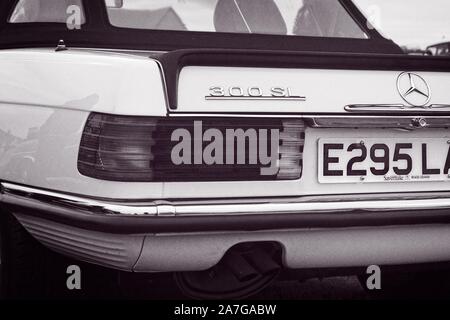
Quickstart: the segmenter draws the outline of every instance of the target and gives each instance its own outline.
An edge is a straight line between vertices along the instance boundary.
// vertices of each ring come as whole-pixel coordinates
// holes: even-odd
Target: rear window
[[[85,17],[82,4],[82,0],[19,0],[9,20],[10,23],[69,23],[69,20],[74,18],[75,15],[79,14],[79,17],[75,17],[75,18],[79,19],[80,24],[85,24]]]
[[[110,22],[113,26],[124,28],[183,31],[240,33],[324,37],[351,38],[363,39],[367,37],[357,23],[340,3],[338,0],[105,0]]]

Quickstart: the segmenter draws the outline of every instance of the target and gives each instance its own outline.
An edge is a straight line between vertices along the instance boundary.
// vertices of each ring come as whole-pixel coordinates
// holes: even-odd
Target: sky
[[[372,22],[373,19],[377,28],[381,30],[386,37],[390,38],[400,45],[406,45],[409,47],[417,47],[424,48],[429,45],[441,42],[450,41],[450,0],[353,0]]]

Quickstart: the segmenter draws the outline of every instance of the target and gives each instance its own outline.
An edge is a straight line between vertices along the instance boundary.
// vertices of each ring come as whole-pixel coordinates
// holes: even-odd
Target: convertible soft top
[[[223,49],[244,49],[267,50],[300,51],[374,53],[389,54],[401,54],[402,50],[393,42],[384,38],[374,28],[370,28],[367,20],[352,2],[351,0],[339,0],[368,37],[368,39],[337,38],[269,35],[265,34],[245,34],[222,32],[207,32],[171,30],[148,30],[129,28],[121,28],[111,25],[104,0],[82,0],[84,11],[82,29],[69,30],[65,23],[50,23],[46,22],[24,23],[7,23],[18,2],[17,0],[2,0],[0,4],[0,48],[52,47],[57,45],[58,41],[63,39],[68,46],[79,47],[122,49],[160,51],[168,51],[180,49],[210,48]]]

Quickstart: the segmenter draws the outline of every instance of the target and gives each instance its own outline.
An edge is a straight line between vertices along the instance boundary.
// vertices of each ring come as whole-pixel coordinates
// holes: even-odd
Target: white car
[[[287,270],[301,275],[306,270],[366,268],[371,265],[388,266],[424,265],[450,261],[450,59],[442,57],[407,56],[395,43],[382,37],[350,0],[190,0],[180,1],[96,0],[4,0],[0,2],[0,130],[1,285],[4,293],[14,297],[25,296],[34,273],[45,257],[35,240],[56,252],[81,261],[132,273],[174,273],[177,284],[186,295],[196,298],[242,298],[258,292]]]

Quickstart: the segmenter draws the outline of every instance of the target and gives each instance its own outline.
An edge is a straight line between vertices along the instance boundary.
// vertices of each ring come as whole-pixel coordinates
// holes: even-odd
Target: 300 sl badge
[[[264,90],[263,88],[254,86],[250,87],[244,87],[236,86],[228,87],[214,86],[209,89],[209,95],[205,96],[205,100],[279,100],[307,101],[305,96],[297,95],[293,94],[291,87],[273,87],[269,89]]]

